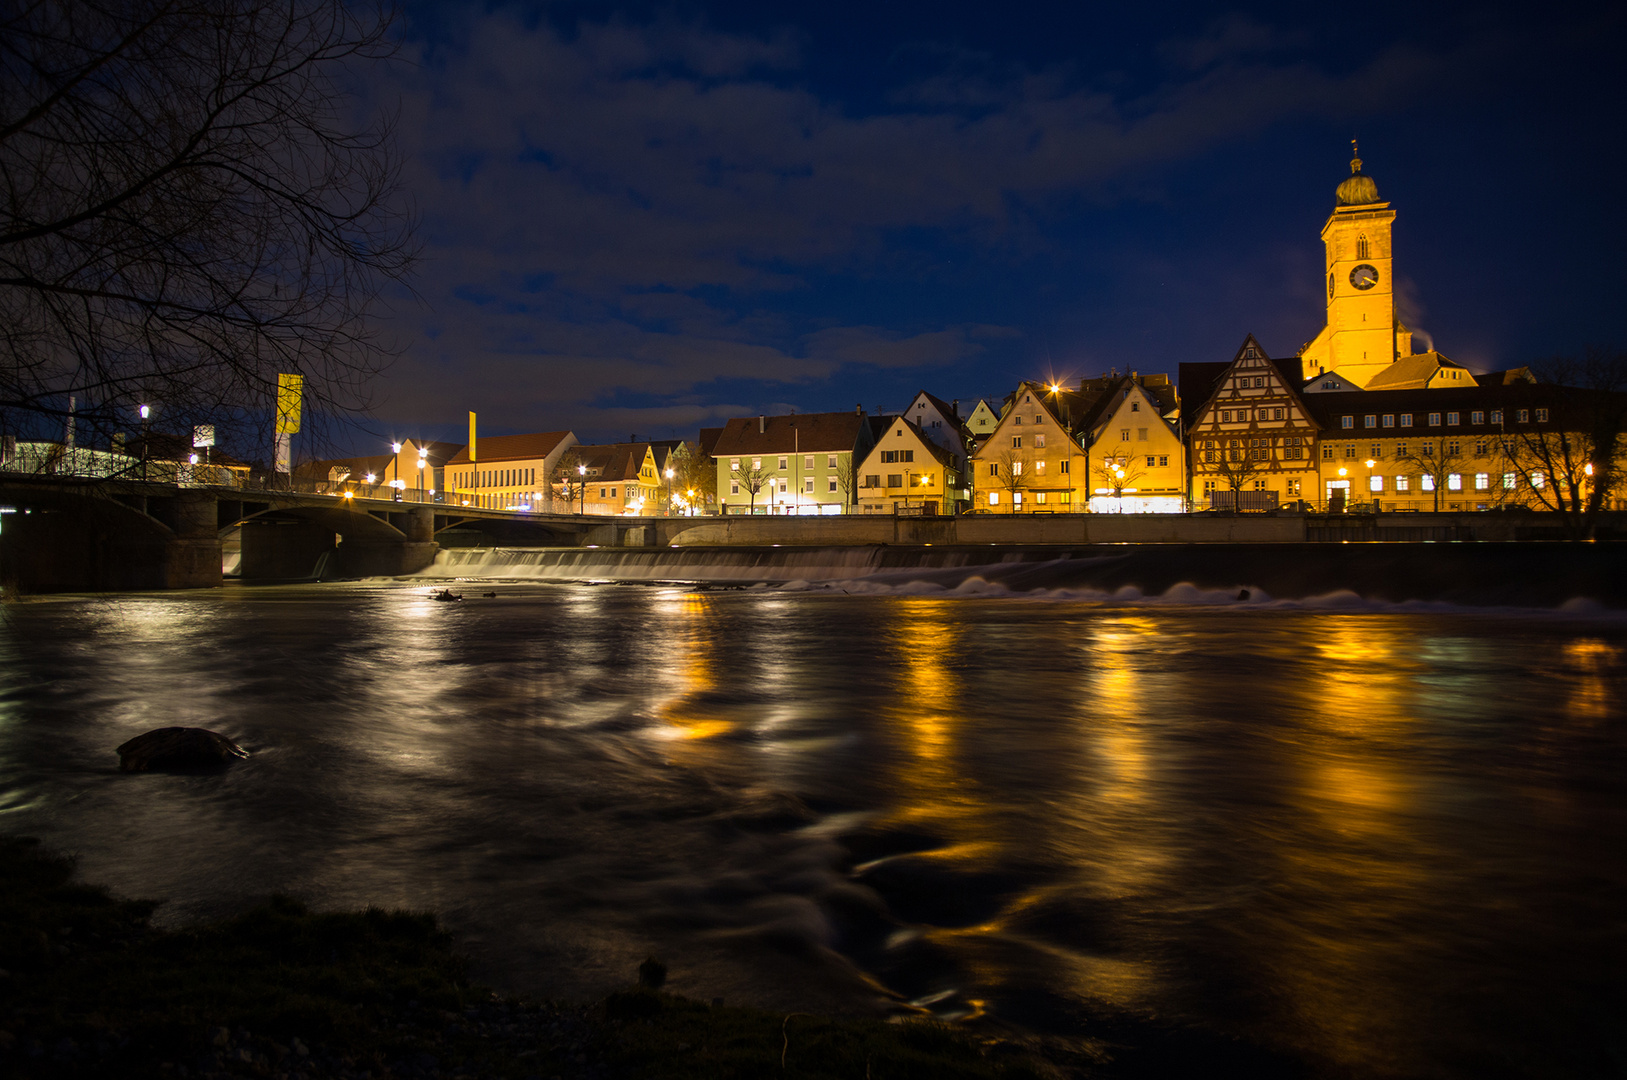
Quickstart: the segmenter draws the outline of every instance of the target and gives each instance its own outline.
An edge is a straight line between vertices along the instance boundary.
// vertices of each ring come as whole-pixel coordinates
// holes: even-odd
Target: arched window
[[[1368,240],[1364,234],[1358,237],[1357,244],[1357,259],[1367,259],[1369,256],[1369,251]]]

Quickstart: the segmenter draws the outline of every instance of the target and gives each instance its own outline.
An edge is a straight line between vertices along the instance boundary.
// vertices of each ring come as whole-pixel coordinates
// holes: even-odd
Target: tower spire
[[[1353,157],[1350,163],[1353,175],[1360,173],[1362,162],[1359,156],[1359,151],[1356,139],[1351,139],[1352,145]]]

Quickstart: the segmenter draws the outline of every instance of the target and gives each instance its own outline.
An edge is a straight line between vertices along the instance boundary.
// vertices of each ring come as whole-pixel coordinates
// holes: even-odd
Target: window
[[[1452,473],[1447,476],[1447,487],[1449,491],[1459,491],[1463,490],[1463,479],[1462,474]]]
[[[1264,377],[1255,377],[1253,381],[1254,387],[1259,388],[1264,387],[1265,383]]]
[[[1545,484],[1545,476],[1543,472],[1539,470],[1533,471],[1530,475],[1530,483],[1533,488],[1541,489]]]
[[[991,463],[989,467],[989,473],[991,476],[995,476],[999,475],[999,467],[998,463]]]
[[[1400,427],[1405,428],[1410,428],[1413,424],[1413,418],[1412,414],[1400,414]]]
[[[1354,417],[1347,415],[1340,418],[1340,425],[1342,429],[1350,429],[1354,427]]]
[[[813,470],[815,467],[813,455],[806,455],[804,461],[804,470],[809,471]]]
[[[1151,468],[1156,466],[1156,457],[1153,455],[1146,455],[1146,467]]]
[[[1023,422],[1021,415],[1015,415],[1013,418],[1013,423],[1020,426]]]
[[[827,483],[828,487],[827,488],[828,492],[834,493],[838,491],[838,482],[837,478],[833,476],[828,478]]]
[[[1485,423],[1485,411],[1477,410],[1471,413],[1471,423],[1477,425]]]
[[[1382,494],[1384,490],[1384,481],[1382,476],[1376,474],[1369,477],[1369,489],[1371,493]]]
[[[1516,413],[1516,418],[1518,423],[1528,423],[1529,414],[1528,410],[1524,409],[1519,409]]]
[[[1428,416],[1428,422],[1429,426],[1440,426],[1441,422],[1441,413],[1430,413]]]
[[[1139,412],[1140,401],[1136,401],[1131,403],[1131,412]]]
[[[762,458],[752,458],[752,470],[761,470],[762,466]]]
[[[1120,442],[1126,442],[1130,441],[1130,429],[1121,429],[1120,434]]]
[[[600,491],[600,498],[603,499],[607,497],[606,494],[607,489],[601,486]]]
[[[1493,424],[1503,424],[1503,414],[1502,410],[1492,410],[1490,414],[1490,422]]]
[[[1203,489],[1205,494],[1209,494],[1216,490],[1217,482],[1214,480],[1205,480],[1203,483]]]
[[[1364,415],[1363,422],[1365,428],[1373,428],[1377,426],[1377,416],[1372,414]]]
[[[1475,455],[1478,457],[1483,457],[1487,454],[1488,444],[1485,440],[1477,440],[1475,444]]]
[[[1369,457],[1376,459],[1382,457],[1382,449],[1381,445],[1375,443],[1370,446],[1370,452]]]
[[[913,449],[907,449],[902,452],[902,461],[907,462],[913,462]]]
[[[1033,421],[1035,425],[1043,424],[1044,419],[1042,414],[1035,414]]]
[[[1369,258],[1369,243],[1364,233],[1358,237],[1356,247],[1356,259],[1365,259]]]
[[[778,469],[781,471],[787,470],[788,466],[788,458],[784,456],[778,457]]]
[[[893,451],[883,450],[881,453],[881,459],[882,463],[895,463],[898,459],[898,451]]]
[[[778,490],[782,495],[788,491],[788,482],[782,478],[778,483]]]
[[[1502,476],[1502,485],[1505,490],[1513,490],[1516,485],[1516,474],[1511,472],[1505,472]]]
[[[1447,444],[1447,456],[1455,458],[1461,456],[1461,443],[1454,441]]]
[[[1405,475],[1397,475],[1394,479],[1394,488],[1397,494],[1409,491],[1410,482],[1410,478]]]
[[[1344,458],[1353,460],[1357,457],[1355,444],[1346,444],[1344,448]]]
[[[1036,502],[1043,505],[1046,501],[1046,492],[1040,492],[1036,494]]]
[[[879,488],[881,478],[879,474],[866,474],[864,478],[864,482],[862,486],[866,488]]]
[[[1421,455],[1426,459],[1433,456],[1434,451],[1433,447],[1434,443],[1426,442],[1421,446]]]
[[[838,455],[834,454],[829,454],[827,460],[827,468],[834,469],[838,467]]]
[[[1020,462],[1013,462],[1011,466],[1012,476],[1020,476],[1023,471],[1023,463],[1019,461]]]
[[[812,493],[814,490],[814,479],[810,477],[804,479],[804,493]]]
[[[1267,490],[1267,482],[1263,480],[1256,480],[1254,483],[1254,491],[1263,491]]]
[[[1060,493],[1059,502],[1066,505],[1071,503],[1071,493],[1066,491]]]
[[[1433,475],[1425,473],[1420,478],[1420,489],[1425,492],[1433,492],[1435,489],[1435,479]]]
[[[1148,441],[1148,428],[1137,428],[1137,441]]]
[[[1042,459],[1035,462],[1035,474],[1044,475],[1046,462]]]
[[[1044,434],[1038,433],[1034,436],[1034,446],[1037,448],[1043,448],[1046,444]]]
[[[1335,456],[1334,447],[1331,445],[1323,445],[1323,460],[1333,460]]]
[[[1012,500],[1014,507],[1019,507],[1023,500],[1023,493],[1019,491],[1012,494]]]
[[[736,495],[740,494],[740,486],[738,482],[731,482],[731,494]]]
[[[1220,414],[1221,422],[1226,423],[1231,423],[1231,410],[1222,410]]]
[[[1545,408],[1539,408],[1535,410],[1536,418],[1536,422],[1541,423],[1546,423],[1548,420],[1548,410]]]
[[[999,493],[995,492],[990,492],[988,495],[988,504],[991,506],[998,505],[1000,501]]]
[[[1408,447],[1406,443],[1396,443],[1395,453],[1397,458],[1405,458],[1408,453]]]
[[[1280,420],[1284,419],[1284,409],[1280,408],[1276,408],[1272,410],[1273,414],[1272,419],[1276,420]]]
[[[1476,473],[1474,481],[1474,486],[1476,491],[1485,491],[1490,489],[1490,474],[1486,473]]]
[[[1167,467],[1168,463],[1168,455],[1160,455],[1158,458],[1158,467]]]
[[[1384,414],[1382,418],[1382,426],[1385,428],[1393,428],[1395,425],[1395,418],[1394,414]]]
[[[887,474],[887,486],[891,488],[903,487],[903,474]]]
[[[1301,494],[1301,480],[1297,479],[1288,479],[1286,482],[1286,494],[1293,496],[1297,496]]]
[[[1022,436],[1012,436],[1012,445],[1014,449],[1018,449],[1022,448]]]
[[[1460,422],[1460,413],[1454,411],[1447,413],[1447,424],[1450,426],[1457,426]]]
[[[1060,463],[1060,472],[1066,474],[1070,472],[1070,459],[1064,458]]]

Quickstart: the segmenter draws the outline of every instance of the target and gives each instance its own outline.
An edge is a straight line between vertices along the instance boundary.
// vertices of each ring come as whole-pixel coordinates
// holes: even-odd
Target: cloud
[[[399,312],[405,358],[397,379],[449,374],[460,399],[489,401],[517,427],[539,426],[527,417],[579,415],[573,426],[632,419],[596,404],[621,391],[680,397],[717,381],[755,380],[771,388],[827,380],[846,367],[923,371],[973,360],[1010,329],[924,324],[900,315],[893,326],[855,320],[817,291],[821,280],[884,280],[903,272],[897,236],[915,230],[981,259],[1036,233],[1026,219],[1063,200],[1117,197],[1150,171],[1294,118],[1350,115],[1385,108],[1495,59],[1497,48],[1477,39],[1448,54],[1395,44],[1345,73],[1329,73],[1301,60],[1273,60],[1300,39],[1241,17],[1224,19],[1199,38],[1171,42],[1162,53],[1179,74],[1134,98],[1101,88],[1073,69],[1028,70],[961,51],[945,50],[939,70],[904,85],[882,106],[863,112],[817,95],[797,80],[805,44],[793,31],[754,37],[676,21],[584,23],[569,35],[502,9],[469,9],[453,44],[429,48],[375,91],[398,99],[409,182],[422,209],[427,259],[419,289],[429,310]],[[444,408],[443,395],[396,387],[395,408]],[[702,416],[710,406],[698,402],[671,412]]]

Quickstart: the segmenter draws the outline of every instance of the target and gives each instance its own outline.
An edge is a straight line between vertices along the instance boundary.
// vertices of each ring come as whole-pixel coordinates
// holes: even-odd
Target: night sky
[[[404,62],[370,78],[370,101],[395,110],[424,252],[414,300],[397,303],[390,326],[402,349],[368,427],[379,435],[462,439],[469,409],[487,434],[572,428],[585,441],[685,437],[732,416],[845,409],[899,411],[920,387],[947,399],[1003,395],[1021,378],[1091,375],[1111,369],[1173,372],[1180,361],[1227,360],[1250,331],[1275,355],[1291,355],[1323,325],[1320,234],[1357,137],[1366,171],[1396,210],[1396,270],[1404,319],[1448,356],[1481,371],[1601,344],[1625,346],[1624,65],[1627,27],[1620,4],[1521,11],[1350,3],[1216,11],[1203,5],[827,3],[408,5],[401,26]]]

